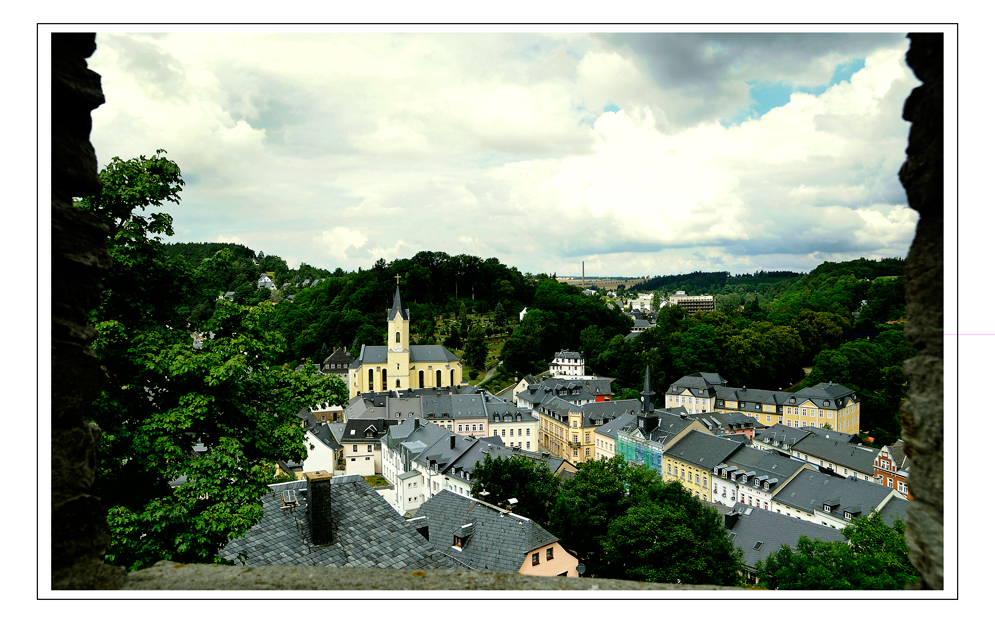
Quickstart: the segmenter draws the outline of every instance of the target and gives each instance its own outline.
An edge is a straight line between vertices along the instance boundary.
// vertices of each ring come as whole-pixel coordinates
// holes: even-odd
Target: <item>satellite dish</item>
[[[582,563],[581,563],[577,565],[576,569],[578,573],[578,575],[583,575],[586,570],[586,566]]]

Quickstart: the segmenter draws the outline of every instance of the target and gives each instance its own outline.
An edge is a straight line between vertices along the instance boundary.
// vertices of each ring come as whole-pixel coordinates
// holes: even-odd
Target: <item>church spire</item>
[[[409,320],[408,313],[403,304],[399,287],[397,284],[394,296],[393,306],[388,313],[388,320],[393,320],[396,314],[400,313],[402,320]]]
[[[656,393],[651,390],[650,381],[650,368],[647,364],[645,375],[644,388],[641,393],[642,407],[642,413],[649,414],[654,412],[653,397]]]

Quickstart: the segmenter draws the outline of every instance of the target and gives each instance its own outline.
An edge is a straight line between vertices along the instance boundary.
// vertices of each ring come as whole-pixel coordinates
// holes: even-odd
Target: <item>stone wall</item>
[[[90,111],[104,102],[99,75],[87,69],[86,60],[95,50],[95,34],[52,34],[52,384],[51,552],[53,588],[114,588],[124,580],[124,570],[106,566],[102,561],[111,537],[106,522],[106,510],[98,498],[90,495],[95,469],[94,453],[99,430],[85,420],[85,409],[97,396],[107,376],[90,347],[96,333],[88,324],[88,311],[99,305],[101,275],[111,266],[106,247],[107,229],[89,214],[72,207],[72,198],[91,195],[100,191],[95,152],[89,141],[91,125]]]
[[[898,175],[906,190],[910,207],[918,211],[920,217],[905,268],[907,319],[904,335],[920,353],[905,362],[904,370],[909,381],[909,390],[901,415],[906,451],[913,465],[909,480],[910,492],[913,496],[909,506],[906,538],[911,562],[922,573],[918,588],[943,589],[943,485],[944,481],[943,448],[943,142],[943,38],[941,34],[909,34],[911,42],[906,58],[908,64],[923,84],[912,91],[905,104],[903,118],[911,122],[907,158]]]

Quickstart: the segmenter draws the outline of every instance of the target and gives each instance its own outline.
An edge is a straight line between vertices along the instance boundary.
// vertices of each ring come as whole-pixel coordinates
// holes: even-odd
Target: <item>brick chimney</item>
[[[304,472],[308,485],[308,498],[307,515],[312,538],[313,546],[331,545],[333,539],[334,529],[331,513],[331,485],[332,473],[320,470],[313,472]]]

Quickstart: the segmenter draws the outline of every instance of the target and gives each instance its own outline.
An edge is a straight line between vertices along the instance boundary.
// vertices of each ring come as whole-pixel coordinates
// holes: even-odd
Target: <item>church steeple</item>
[[[654,412],[653,397],[656,393],[651,390],[650,379],[650,368],[647,364],[645,375],[644,388],[641,394],[642,407],[641,410],[643,414],[650,414]]]
[[[395,291],[392,308],[388,313],[388,321],[394,320],[396,314],[400,314],[402,320],[409,320],[408,313],[403,304],[398,284]]]

